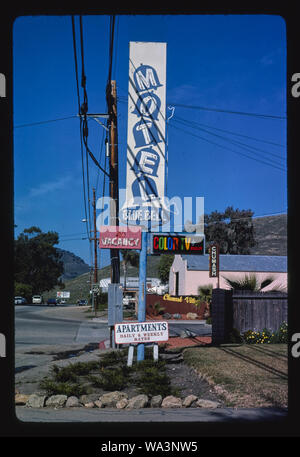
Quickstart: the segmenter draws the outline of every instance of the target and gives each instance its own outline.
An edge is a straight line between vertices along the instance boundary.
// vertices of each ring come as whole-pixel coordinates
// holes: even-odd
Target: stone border
[[[79,398],[72,396],[68,397],[65,395],[56,395],[48,396],[40,394],[34,394],[28,395],[17,393],[15,395],[15,405],[31,408],[41,408],[48,407],[56,409],[61,408],[83,407],[90,408],[109,408],[124,409],[157,408],[187,408],[192,407],[209,408],[213,409],[221,407],[221,403],[214,401],[199,398],[194,395],[189,395],[183,399],[171,395],[164,398],[159,394],[150,398],[146,395],[142,394],[129,398],[125,392],[115,391],[104,394],[100,397],[96,394],[88,395],[83,395]]]

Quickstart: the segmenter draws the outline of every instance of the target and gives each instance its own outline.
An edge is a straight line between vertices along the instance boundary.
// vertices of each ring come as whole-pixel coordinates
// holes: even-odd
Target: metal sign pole
[[[139,295],[138,316],[138,321],[143,323],[146,319],[146,286],[147,264],[147,232],[143,230],[142,235],[142,244],[140,253],[139,268]],[[137,351],[137,361],[144,361],[144,344],[142,343],[138,344]]]

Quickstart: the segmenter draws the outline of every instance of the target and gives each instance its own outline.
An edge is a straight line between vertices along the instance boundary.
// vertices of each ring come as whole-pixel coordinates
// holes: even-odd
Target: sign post
[[[138,321],[141,322],[145,321],[146,317],[146,292],[147,260],[147,232],[143,230],[142,235],[142,244],[140,253],[139,268],[139,293],[138,316]],[[140,361],[144,360],[144,344],[139,344],[137,350],[137,360]]]

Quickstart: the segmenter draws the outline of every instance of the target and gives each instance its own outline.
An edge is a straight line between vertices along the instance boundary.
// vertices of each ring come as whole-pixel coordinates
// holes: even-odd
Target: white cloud
[[[55,191],[63,189],[66,185],[70,183],[71,179],[72,179],[70,175],[68,175],[60,178],[56,180],[50,181],[43,183],[36,187],[31,188],[30,190],[27,198],[38,197],[42,196],[40,195],[48,194]]]

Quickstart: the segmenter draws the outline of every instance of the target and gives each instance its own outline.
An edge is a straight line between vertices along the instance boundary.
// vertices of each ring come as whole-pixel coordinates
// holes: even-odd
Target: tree
[[[124,290],[126,290],[127,271],[127,267],[129,263],[132,267],[138,267],[139,265],[139,255],[137,251],[129,249],[122,249],[121,252],[123,260],[122,260],[124,272]]]
[[[234,209],[232,206],[227,208],[223,213],[216,211],[204,216],[204,228],[206,243],[206,250],[208,250],[210,242],[218,242],[221,254],[250,254],[250,250],[256,243],[254,236],[254,231],[252,217],[254,213],[250,209],[244,210]]]
[[[160,256],[160,260],[158,266],[158,272],[159,278],[163,284],[166,284],[169,280],[169,275],[170,269],[174,260],[174,255],[168,254],[163,254]]]
[[[275,277],[271,276],[269,276],[260,281],[259,281],[258,277],[254,274],[245,274],[245,276],[241,278],[237,279],[232,279],[224,277],[225,280],[232,290],[243,290],[260,291],[271,284],[275,281]]]
[[[32,294],[41,294],[45,291],[49,291],[56,285],[62,286],[62,281],[59,279],[63,272],[63,263],[60,259],[61,255],[54,246],[60,241],[57,233],[51,231],[44,233],[37,227],[33,226],[23,231],[14,242],[14,261],[15,281],[32,287]]]

